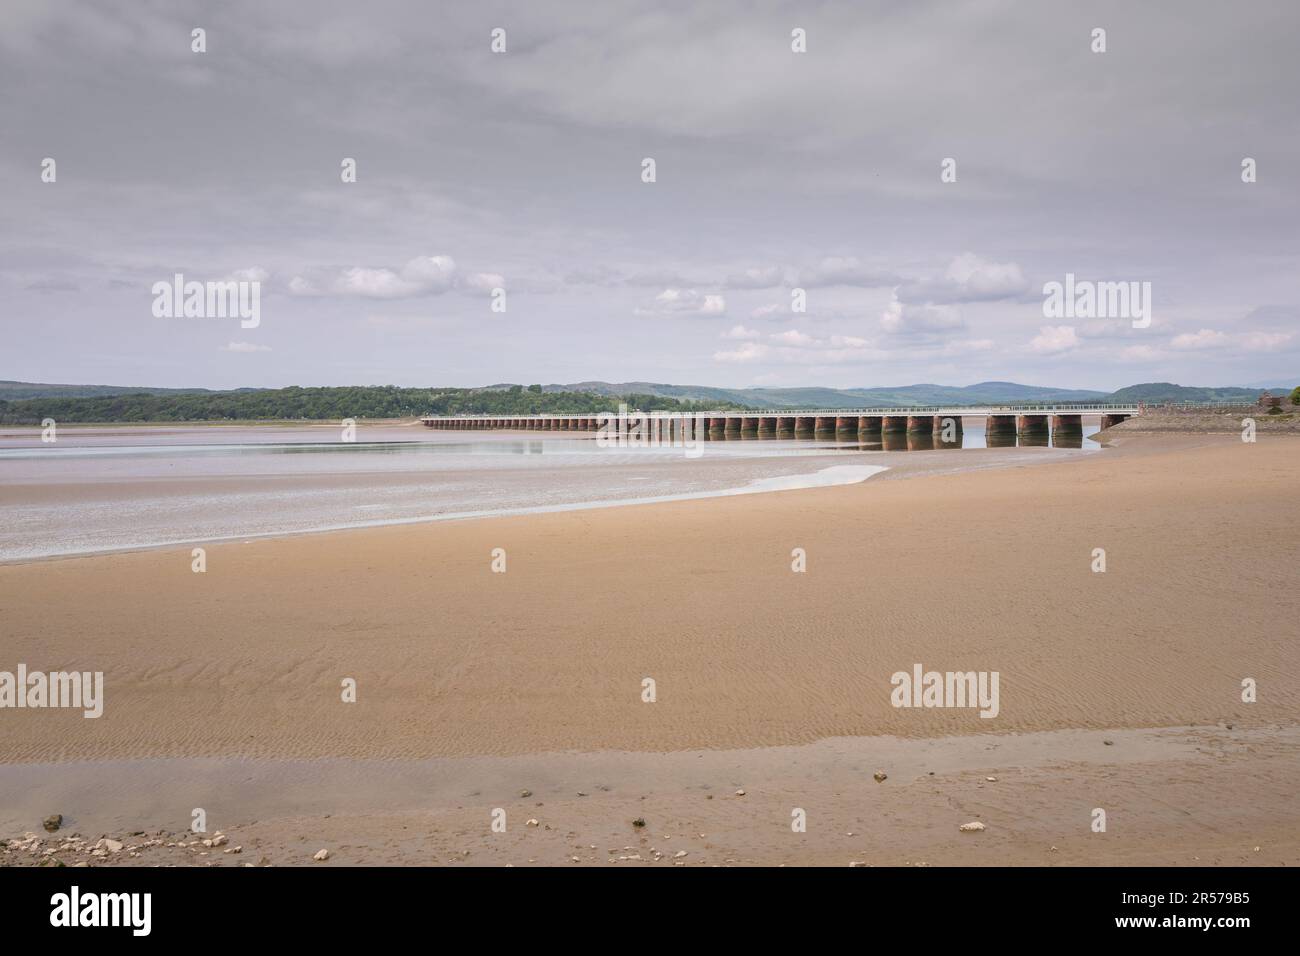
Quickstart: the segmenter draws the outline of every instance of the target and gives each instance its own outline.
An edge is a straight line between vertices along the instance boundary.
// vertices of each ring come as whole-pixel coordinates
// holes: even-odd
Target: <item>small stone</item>
[[[688,851],[684,850],[680,850],[674,853],[674,858],[677,859],[683,858],[688,855]]]
[[[43,821],[43,826],[46,831],[51,832],[55,832],[62,826],[63,820],[62,815],[57,813],[46,817]]]
[[[1114,744],[1113,740],[1105,740],[1104,739],[1103,744],[1107,746],[1113,746]]]
[[[963,832],[979,832],[986,829],[984,824],[978,821],[974,821],[960,825],[959,830]]]
[[[632,821],[632,825],[636,828],[640,829],[646,827],[646,821],[642,818],[638,817]]]
[[[850,861],[849,865],[851,868],[866,867],[870,864],[864,861]]]
[[[322,848],[313,855],[313,861],[324,861],[328,859],[330,855],[328,849]]]
[[[535,818],[531,818],[526,821],[526,826],[535,827],[539,826],[539,821]]]
[[[219,847],[229,842],[227,837],[219,831],[212,837],[211,845],[215,847]]]
[[[876,771],[873,775],[873,779],[877,782],[882,782],[887,779],[887,774],[882,771]]]
[[[746,791],[743,789],[739,789],[735,791],[735,795],[742,797],[746,795]]]
[[[532,790],[525,789],[520,791],[520,798],[527,798],[532,796]]]
[[[993,776],[988,776],[985,778],[987,782],[997,782],[997,778]]]

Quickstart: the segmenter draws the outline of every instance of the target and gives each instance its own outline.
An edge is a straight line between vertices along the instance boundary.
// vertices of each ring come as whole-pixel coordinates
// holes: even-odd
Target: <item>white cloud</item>
[[[466,287],[481,291],[489,292],[497,288],[505,288],[505,281],[504,276],[494,273],[470,273],[465,276],[464,283]]]
[[[748,268],[741,273],[728,276],[725,281],[725,287],[732,289],[762,289],[775,287],[784,284],[784,270],[778,267],[774,267]]]
[[[441,294],[456,288],[483,291],[504,286],[504,277],[494,273],[461,273],[452,257],[439,255],[413,258],[400,268],[353,266],[338,271],[294,276],[288,282],[289,293],[300,296],[330,295],[379,299],[400,299]]]
[[[941,333],[965,328],[965,323],[959,311],[948,305],[917,305],[903,303],[895,295],[880,318],[880,326],[887,333],[899,335],[919,335]]]
[[[1040,334],[1031,341],[1029,347],[1031,351],[1042,354],[1056,354],[1076,348],[1080,343],[1074,327],[1066,325],[1059,326],[1040,326]]]
[[[753,340],[761,338],[762,333],[756,330],[750,329],[738,323],[722,335],[723,338],[738,340]]]
[[[966,253],[952,260],[942,277],[903,284],[897,291],[898,297],[906,303],[960,303],[996,301],[1021,296],[1028,291],[1029,285],[1019,265],[1013,262],[999,263],[988,260],[971,253]]]
[[[855,257],[825,257],[814,267],[801,271],[798,276],[798,285],[807,288],[836,285],[866,287],[870,288],[891,286],[899,282],[898,277],[885,271],[870,268]]]
[[[783,332],[771,334],[770,338],[773,342],[792,347],[808,347],[817,344],[817,340],[810,336],[795,329],[791,329]]]
[[[1220,347],[1227,343],[1228,337],[1222,332],[1206,328],[1204,328],[1195,333],[1186,333],[1175,336],[1170,343],[1171,348],[1181,350],[1194,350]]]
[[[241,353],[266,352],[273,351],[270,347],[265,345],[261,345],[245,342],[233,342],[221,347],[221,351]]]
[[[741,364],[763,360],[768,356],[771,350],[765,345],[755,342],[747,342],[735,350],[715,352],[713,356],[714,361],[722,363],[732,363]]]
[[[637,315],[676,315],[710,317],[720,316],[726,314],[726,303],[724,295],[707,293],[703,294],[692,289],[668,288],[656,296],[652,306],[635,310]]]
[[[884,354],[872,348],[869,341],[861,337],[836,335],[825,338],[818,338],[796,329],[789,329],[782,332],[768,334],[765,342],[749,341],[735,350],[714,352],[714,361],[722,363],[751,363],[764,362],[786,365],[819,366],[862,363],[879,360]]]

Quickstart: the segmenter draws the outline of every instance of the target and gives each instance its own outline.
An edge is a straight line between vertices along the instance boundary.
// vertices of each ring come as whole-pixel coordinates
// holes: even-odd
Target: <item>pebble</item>
[[[873,779],[877,782],[882,782],[887,779],[887,774],[882,771],[876,771],[873,775]]]
[[[975,821],[960,825],[959,830],[963,832],[978,832],[986,829],[985,825],[982,822],[976,821]]]
[[[539,826],[539,821],[535,818],[531,818],[526,821],[526,826],[535,827]]]
[[[313,855],[313,861],[324,861],[328,859],[330,855],[328,849],[322,848]]]
[[[684,850],[679,850],[674,854],[674,858],[678,859],[686,857],[688,855],[688,851]]]
[[[735,795],[742,797],[746,795],[746,791],[743,789],[739,789],[735,791]]]
[[[46,831],[51,832],[55,832],[62,826],[63,820],[62,815],[57,813],[46,817],[43,821],[43,826]]]

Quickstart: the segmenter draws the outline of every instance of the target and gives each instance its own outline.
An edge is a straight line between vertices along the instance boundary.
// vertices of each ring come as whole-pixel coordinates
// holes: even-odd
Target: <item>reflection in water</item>
[[[842,441],[836,443],[836,449],[844,451],[910,451],[1034,447],[1047,447],[1065,449],[1082,449],[1099,447],[1090,437],[1099,430],[1099,426],[1086,426],[1082,429],[1059,428],[1055,431],[1035,430],[1020,434],[1002,429],[987,432],[977,427],[968,431],[957,431],[950,440],[944,441],[942,433],[867,432],[860,433],[856,443]]]

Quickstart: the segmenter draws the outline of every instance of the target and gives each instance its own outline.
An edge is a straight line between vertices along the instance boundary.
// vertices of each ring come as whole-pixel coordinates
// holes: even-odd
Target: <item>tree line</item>
[[[641,394],[609,396],[586,392],[543,392],[541,385],[515,386],[499,390],[443,388],[405,388],[393,386],[297,387],[251,391],[159,394],[144,393],[72,398],[35,398],[0,402],[0,425],[38,425],[48,417],[60,423],[116,423],[371,419],[407,418],[425,415],[463,415],[594,414],[604,411],[617,411],[620,402],[634,410],[691,412],[744,406],[727,403],[692,401]]]

